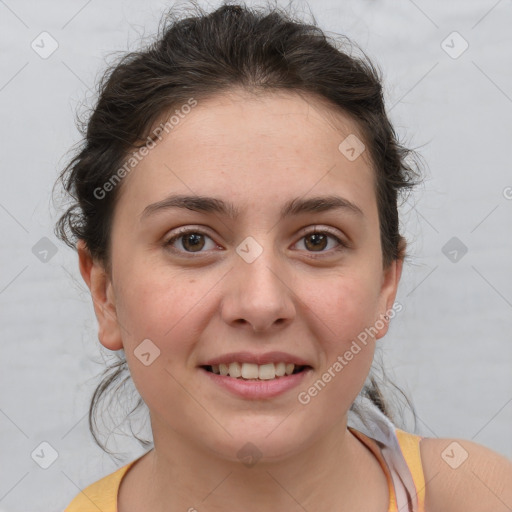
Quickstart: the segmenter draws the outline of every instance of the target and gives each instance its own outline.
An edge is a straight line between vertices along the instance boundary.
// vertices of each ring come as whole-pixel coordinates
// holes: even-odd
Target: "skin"
[[[233,510],[386,510],[389,498],[385,476],[375,458],[346,428],[347,412],[369,373],[377,340],[387,333],[387,323],[308,405],[298,403],[297,393],[309,389],[361,333],[393,307],[402,268],[401,258],[383,266],[373,169],[367,151],[351,162],[337,148],[350,133],[362,139],[355,122],[313,98],[289,93],[269,94],[256,97],[239,90],[201,101],[123,180],[112,224],[112,275],[91,258],[83,242],[79,242],[80,271],[92,294],[99,326],[98,340],[109,350],[124,349],[134,383],[149,409],[155,447],[134,466],[120,485],[119,512],[148,508],[155,510]],[[265,352],[284,351],[306,359],[313,368],[299,388],[268,400],[241,399],[213,385],[198,366],[211,358],[233,351]],[[217,214],[168,209],[143,218],[145,207],[162,200],[170,194],[211,196],[233,202],[242,212],[237,222]],[[303,214],[281,220],[278,214],[282,205],[290,199],[336,194],[356,204],[363,214],[341,211]],[[187,252],[179,238],[173,243],[176,253],[164,245],[182,226],[204,234],[202,252]],[[251,264],[237,255],[236,248],[250,235],[264,250]],[[161,354],[147,367],[133,353],[145,338],[157,346]],[[338,252],[335,238],[315,252],[309,235],[327,229],[348,245]],[[241,463],[236,453],[250,441],[263,457],[250,469]],[[437,461],[439,446],[430,444],[424,457]]]

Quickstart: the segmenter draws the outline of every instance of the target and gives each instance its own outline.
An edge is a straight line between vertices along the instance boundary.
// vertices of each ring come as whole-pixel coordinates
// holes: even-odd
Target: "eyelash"
[[[205,236],[212,239],[207,233],[198,229],[190,228],[186,228],[177,232],[170,238],[164,242],[164,247],[175,253],[182,254],[184,253],[193,257],[197,257],[204,253],[204,251],[196,252],[198,253],[184,251],[175,249],[172,245],[175,241],[189,234],[196,234]],[[314,234],[327,235],[335,240],[339,245],[330,251],[320,251],[319,255],[332,252],[338,252],[349,248],[349,245],[331,232],[330,230],[325,229],[321,231],[314,230],[303,234],[299,241],[306,237]],[[324,256],[311,255],[310,258],[320,258]],[[313,254],[315,253],[311,251],[306,251]]]

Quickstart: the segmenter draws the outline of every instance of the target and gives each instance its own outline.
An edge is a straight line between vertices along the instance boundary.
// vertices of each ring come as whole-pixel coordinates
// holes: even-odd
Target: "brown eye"
[[[183,240],[182,241],[182,245],[185,250],[189,251],[189,250],[193,252],[197,250],[200,250],[204,247],[205,243],[203,239],[203,234],[191,233],[186,235],[182,236]]]
[[[341,239],[327,231],[314,231],[305,235],[300,239],[305,241],[303,242],[306,252],[327,253],[334,252],[345,249],[349,246],[341,240]],[[328,248],[329,244],[329,240],[334,240],[336,243],[330,252]]]
[[[177,234],[164,243],[165,247],[169,248],[174,252],[197,253],[206,252],[201,250],[206,246],[206,239],[212,239],[206,234],[196,230],[186,230]],[[175,247],[175,243],[180,240],[180,241]],[[217,246],[213,242],[212,246]]]
[[[320,251],[324,250],[327,245],[328,240],[328,236],[324,234],[318,233],[314,233],[303,237],[311,243],[306,242],[305,244],[307,248],[316,251]]]

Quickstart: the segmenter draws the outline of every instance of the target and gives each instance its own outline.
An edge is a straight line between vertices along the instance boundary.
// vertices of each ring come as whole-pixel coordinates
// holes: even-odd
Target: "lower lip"
[[[246,380],[224,376],[210,372],[202,368],[199,369],[204,373],[216,384],[236,395],[248,399],[263,399],[272,398],[282,394],[298,386],[311,370],[310,368],[298,373],[269,380]]]

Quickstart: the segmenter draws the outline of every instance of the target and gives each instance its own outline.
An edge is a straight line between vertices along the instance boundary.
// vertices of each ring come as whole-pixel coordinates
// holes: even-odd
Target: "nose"
[[[291,323],[296,313],[295,296],[286,273],[270,250],[264,251],[257,259],[250,263],[237,256],[232,271],[228,273],[226,285],[226,293],[222,302],[221,313],[223,320],[231,326],[241,326],[256,332],[271,332],[276,329],[280,329]]]

